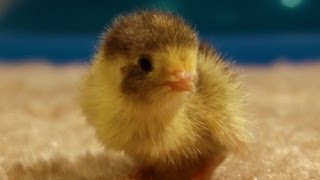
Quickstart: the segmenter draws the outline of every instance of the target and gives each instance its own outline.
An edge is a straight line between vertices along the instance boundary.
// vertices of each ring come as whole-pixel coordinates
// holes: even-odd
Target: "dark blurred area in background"
[[[0,57],[1,61],[18,62],[31,59],[44,59],[56,63],[61,63],[73,61],[87,61],[93,52],[99,35],[117,14],[138,9],[154,8],[173,11],[181,15],[197,29],[203,39],[213,42],[223,55],[240,63],[266,64],[278,59],[289,59],[293,61],[302,61],[320,58],[320,1],[314,0],[223,0],[203,1],[161,0],[143,1],[132,0],[112,1],[90,0],[92,1],[78,0],[0,0]]]

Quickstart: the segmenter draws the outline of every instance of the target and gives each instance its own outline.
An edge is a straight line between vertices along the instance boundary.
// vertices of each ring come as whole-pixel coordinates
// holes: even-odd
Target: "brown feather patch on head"
[[[177,16],[167,12],[155,11],[139,11],[134,13],[130,13],[126,15],[120,16],[116,19],[106,33],[103,42],[103,47],[106,56],[112,57],[117,56],[131,57],[135,55],[157,50],[169,46],[181,46],[192,47],[197,46],[197,35],[189,25],[184,22],[184,20]]]

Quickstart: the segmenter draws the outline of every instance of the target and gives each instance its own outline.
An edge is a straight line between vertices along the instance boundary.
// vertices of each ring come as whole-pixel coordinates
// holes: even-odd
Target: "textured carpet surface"
[[[104,151],[101,145],[96,141],[93,130],[86,123],[79,109],[77,98],[78,94],[77,89],[78,81],[85,70],[85,66],[71,65],[59,67],[42,64],[29,64],[22,65],[10,65],[0,64],[0,179],[122,179],[129,171],[132,163],[120,153]],[[242,67],[242,73],[244,77],[244,87],[248,94],[247,103],[247,111],[251,114],[250,118],[254,123],[254,130],[255,141],[252,145],[249,153],[241,157],[230,156],[215,172],[212,179],[320,179],[320,64],[313,64],[298,65],[280,64],[268,67]]]

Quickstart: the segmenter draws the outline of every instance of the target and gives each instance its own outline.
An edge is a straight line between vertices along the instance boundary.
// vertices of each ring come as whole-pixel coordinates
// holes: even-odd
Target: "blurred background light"
[[[281,3],[285,6],[291,8],[295,8],[302,4],[303,0],[281,0]]]

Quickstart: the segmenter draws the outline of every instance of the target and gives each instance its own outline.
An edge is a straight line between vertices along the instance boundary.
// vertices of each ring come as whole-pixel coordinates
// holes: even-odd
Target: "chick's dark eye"
[[[144,58],[140,58],[138,61],[138,64],[141,70],[145,71],[146,72],[151,72],[153,69],[152,63],[150,59],[143,57]]]

